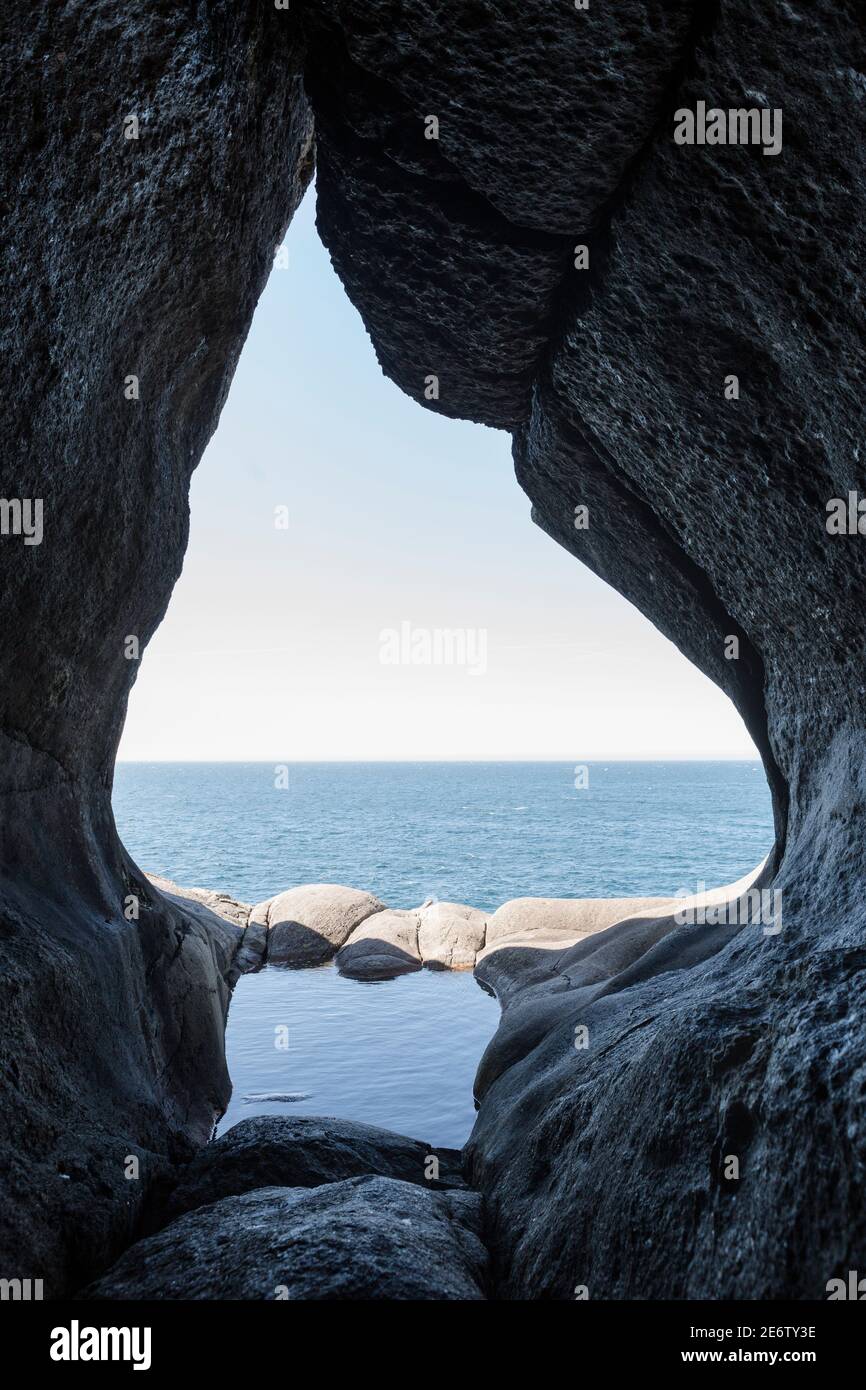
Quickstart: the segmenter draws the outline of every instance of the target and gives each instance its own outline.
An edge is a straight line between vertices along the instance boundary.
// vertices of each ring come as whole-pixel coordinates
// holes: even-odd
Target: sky
[[[531,523],[529,501],[514,479],[507,434],[438,416],[405,397],[382,373],[361,319],[349,301],[314,228],[314,191],[309,191],[286,236],[288,267],[274,269],[259,303],[219,425],[192,480],[189,549],[165,619],[143,655],[118,756],[124,760],[334,760],[752,758],[756,750],[731,702],[634,608]]]

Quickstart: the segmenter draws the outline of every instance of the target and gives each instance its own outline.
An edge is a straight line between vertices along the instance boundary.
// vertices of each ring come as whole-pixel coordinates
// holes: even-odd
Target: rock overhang
[[[860,1229],[853,1164],[820,1161],[835,1131],[858,1134],[858,1041],[837,1024],[861,989],[854,967],[862,944],[864,567],[852,536],[829,536],[821,515],[826,498],[862,489],[862,224],[849,210],[863,194],[861,32],[853,3],[591,6],[589,13],[486,2],[463,7],[336,0],[304,15],[306,54],[295,15],[245,12],[218,2],[192,19],[179,3],[128,15],[103,1],[68,7],[53,27],[38,12],[7,69],[13,180],[35,195],[3,203],[14,258],[8,289],[11,383],[3,436],[25,495],[51,495],[60,563],[47,583],[41,547],[2,551],[8,625],[2,725],[6,749],[3,912],[14,978],[44,1016],[67,1007],[84,1056],[105,1038],[74,1012],[97,975],[90,952],[103,927],[106,1017],[152,988],[135,1029],[112,1037],[139,1082],[146,1121],[130,1119],[128,1085],[114,1093],[125,1141],[163,1152],[202,1128],[189,1098],[216,1076],[221,1009],[205,1018],[189,991],[222,992],[229,964],[195,919],[160,904],[139,930],[112,919],[140,876],[117,843],[108,803],[111,763],[134,670],[119,658],[125,632],[148,638],[161,618],[185,548],[188,477],[214,424],[275,244],[309,173],[310,118],[300,83],[301,65],[319,125],[321,231],[388,373],[422,404],[515,431],[517,470],[542,525],[630,598],[734,698],[762,752],[775,796],[791,931],[774,944],[737,938],[697,965],[687,962],[590,1005],[607,1030],[604,1065],[574,1077],[551,1036],[540,1045],[551,1066],[536,1076],[530,1057],[498,1075],[496,1125],[483,1107],[474,1154],[513,1292],[567,1294],[575,1262],[614,1294],[781,1290],[812,1296],[823,1258],[855,1249]],[[785,151],[772,161],[749,149],[675,148],[665,117],[685,102],[731,104],[756,91],[785,110]],[[740,1090],[757,1116],[757,1172],[791,1172],[780,1211],[747,1184],[739,1209],[702,1183],[705,1161]],[[109,1210],[86,1251],[87,1212],[70,1190],[61,1207],[81,1250],[25,1205],[14,1219],[58,1284],[116,1246],[122,1224]],[[545,1153],[576,1197],[564,1249],[524,1236],[547,1201]],[[65,1106],[62,1090],[38,1096],[18,1083],[37,1166],[55,1162],[38,1107]],[[822,1100],[794,1064],[812,1036],[839,1058]],[[69,987],[52,998],[54,899],[68,922]],[[139,353],[151,402],[136,414],[118,415],[121,383]],[[151,142],[112,144],[132,86]],[[811,1115],[805,1156],[791,1150],[791,1096]],[[90,1106],[81,1152],[105,1150],[105,1124]],[[198,1063],[176,1047],[186,1006],[201,1046]],[[656,1174],[651,1200],[640,1205],[633,1173],[638,1159]],[[596,531],[576,532],[572,509],[588,496]],[[693,1056],[715,1058],[717,1036],[730,1040],[724,1066],[693,1068]],[[635,1246],[666,1231],[629,1283]],[[736,1060],[742,1032],[778,1040]],[[741,637],[740,664],[722,665],[721,639]],[[693,1199],[659,1159],[674,1152]],[[45,117],[73,105],[81,128]],[[630,1127],[630,1167],[619,1160],[622,1126]],[[723,380],[740,377],[741,398],[725,401]],[[576,268],[574,246],[588,243],[590,271]],[[122,535],[144,515],[134,554]],[[820,959],[804,950],[819,931]],[[670,1115],[666,1140],[654,1116]]]

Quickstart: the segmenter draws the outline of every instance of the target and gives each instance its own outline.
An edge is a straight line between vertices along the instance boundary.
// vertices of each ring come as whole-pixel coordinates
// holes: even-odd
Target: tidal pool
[[[231,1003],[226,1030],[226,1053],[233,1086],[231,1101],[216,1131],[221,1134],[245,1117],[286,1114],[325,1115],[361,1121],[400,1132],[437,1146],[462,1147],[474,1123],[473,1081],[480,1058],[499,1021],[499,1004],[477,984],[472,973],[423,970],[383,982],[359,982],[341,976],[332,964],[313,969],[289,970],[273,967],[239,978]],[[274,1096],[303,1097],[277,1101]]]

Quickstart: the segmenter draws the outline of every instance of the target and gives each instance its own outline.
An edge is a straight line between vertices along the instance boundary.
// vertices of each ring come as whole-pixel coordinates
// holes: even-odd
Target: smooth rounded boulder
[[[421,969],[422,962],[418,946],[420,911],[405,911],[388,909],[377,913],[356,929],[337,955],[337,965],[342,974],[361,980],[382,980]]]
[[[448,902],[435,902],[424,906],[421,910],[418,937],[418,949],[425,968],[468,971],[474,967],[477,955],[485,943],[487,915],[474,907]]]
[[[384,905],[370,893],[341,885],[325,884],[308,884],[289,889],[254,909],[253,918],[260,921],[264,917],[268,930],[268,963],[298,967],[321,964],[332,958],[357,927],[369,917],[384,910]]]
[[[604,929],[625,918],[663,907],[672,900],[659,897],[578,899],[527,897],[509,900],[494,912],[487,922],[485,954],[503,943],[562,948],[571,942]]]

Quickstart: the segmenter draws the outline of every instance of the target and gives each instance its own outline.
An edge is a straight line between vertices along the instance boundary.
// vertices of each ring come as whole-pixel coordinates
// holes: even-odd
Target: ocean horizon
[[[251,905],[300,883],[336,883],[371,892],[389,907],[410,908],[432,898],[463,903],[491,912],[510,899],[666,895],[736,880],[767,855],[773,839],[769,792],[759,761],[601,761],[579,764],[564,761],[120,763],[115,774],[114,807],[121,838],[143,870],[166,876],[182,886],[225,891]],[[474,1124],[473,1077],[499,1019],[499,1008],[470,972],[423,971],[372,984],[346,978],[331,964],[295,971],[274,965],[238,981],[229,1012],[225,1045],[234,1091],[218,1132],[254,1115],[333,1115],[425,1137],[438,1144],[460,1148]],[[286,1052],[273,1046],[282,1029],[290,1041]]]
[[[119,834],[140,867],[184,885],[221,890],[252,904],[300,882],[337,882],[369,890],[391,906],[409,907],[430,898],[463,902],[491,911],[511,898],[663,895],[736,880],[760,861],[773,845],[770,795],[759,760],[605,760],[582,763],[550,760],[514,761],[117,762],[113,800]]]

